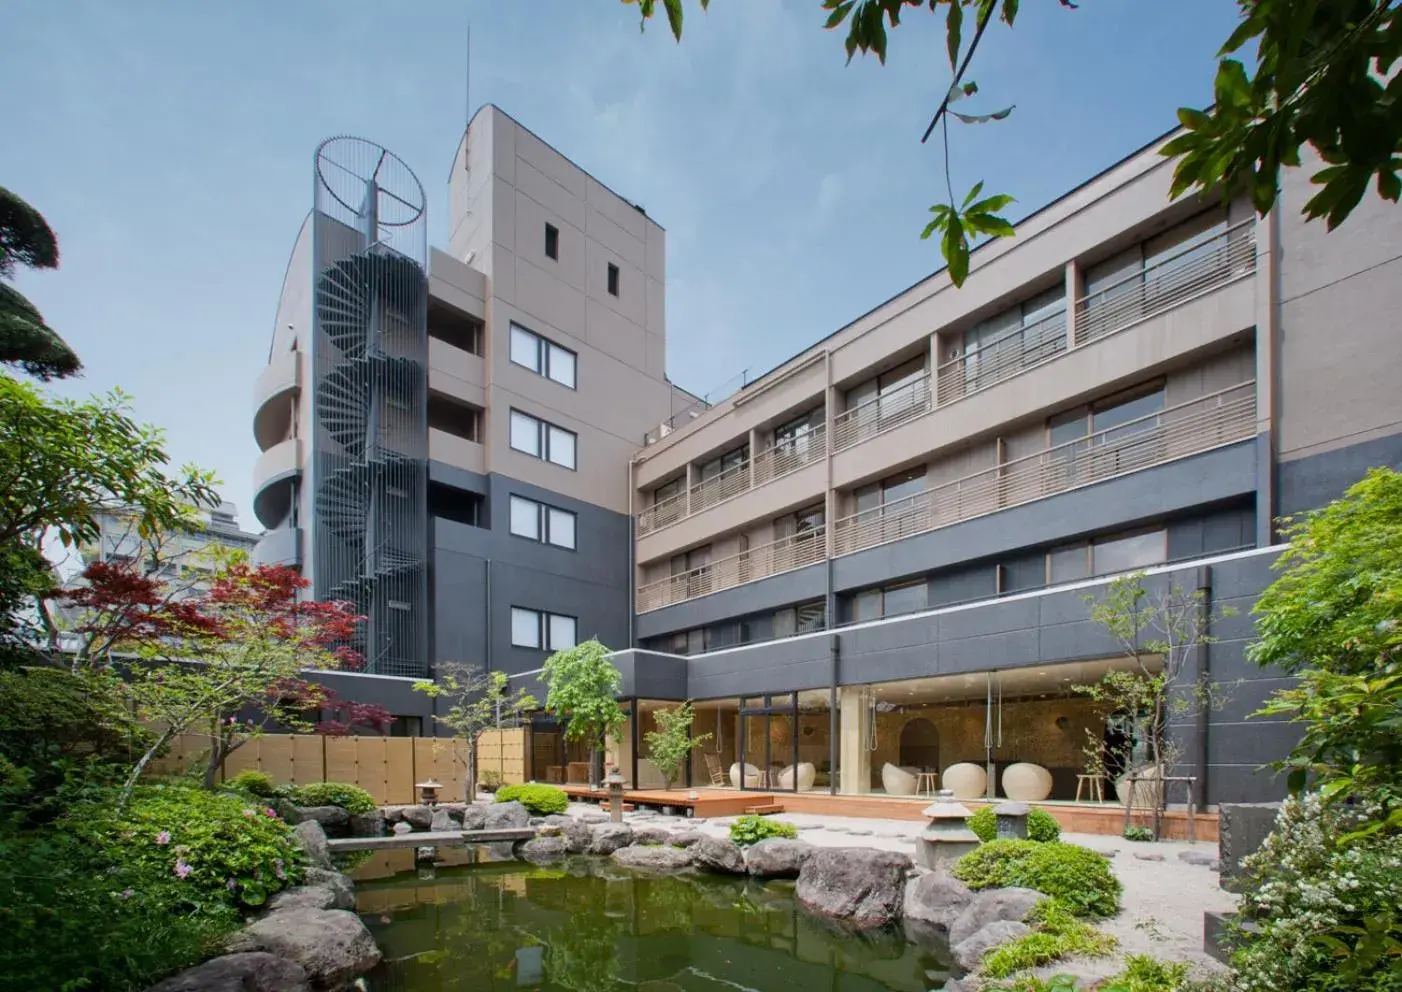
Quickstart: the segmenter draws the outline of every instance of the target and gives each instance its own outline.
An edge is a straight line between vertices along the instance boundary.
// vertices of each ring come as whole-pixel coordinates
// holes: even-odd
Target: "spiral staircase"
[[[316,598],[349,601],[367,618],[354,647],[364,655],[369,673],[417,676],[425,671],[427,521],[426,516],[426,387],[425,277],[421,266],[403,256],[373,249],[327,264],[316,283],[317,373],[314,397],[316,560],[314,575]]]

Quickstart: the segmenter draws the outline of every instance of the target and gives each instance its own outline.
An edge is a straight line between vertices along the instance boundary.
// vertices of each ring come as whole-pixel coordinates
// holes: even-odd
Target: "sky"
[[[86,374],[53,389],[75,399],[119,387],[131,395],[136,417],[165,428],[171,460],[214,469],[246,529],[259,529],[251,513],[252,385],[266,363],[277,301],[293,240],[312,200],[312,155],[323,137],[353,133],[389,147],[414,169],[429,195],[429,243],[447,247],[447,173],[470,107],[495,103],[667,229],[668,376],[699,395],[764,372],[941,267],[937,245],[917,237],[945,184],[942,147],[918,140],[949,82],[942,19],[913,8],[892,35],[886,66],[861,57],[846,65],[842,34],[824,30],[820,0],[714,0],[706,14],[688,0],[684,39],[677,45],[661,21],[640,32],[636,7],[611,0],[276,0],[5,0],[0,19],[7,97],[0,129],[0,183],[42,211],[60,239],[60,269],[21,275],[18,285],[81,355]],[[1017,197],[1009,219],[1024,217],[1174,127],[1176,107],[1209,102],[1215,51],[1236,22],[1235,0],[1084,0],[1073,10],[1053,0],[1023,0],[1015,28],[990,27],[969,74],[981,87],[970,111],[1016,107],[1005,122],[952,128],[950,167],[956,192],[977,182]]]

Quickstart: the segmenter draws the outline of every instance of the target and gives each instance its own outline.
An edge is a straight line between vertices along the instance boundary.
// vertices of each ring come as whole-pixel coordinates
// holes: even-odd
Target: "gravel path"
[[[1112,836],[1065,833],[1061,838],[1111,856],[1113,870],[1124,886],[1121,913],[1098,924],[1098,928],[1119,940],[1119,952],[1103,960],[1068,960],[1036,971],[1042,977],[1065,972],[1088,978],[1104,977],[1119,971],[1125,954],[1147,954],[1163,959],[1189,962],[1194,971],[1213,971],[1221,967],[1202,950],[1203,912],[1235,910],[1237,898],[1219,887],[1218,874],[1206,863],[1217,857],[1217,844],[1176,842],[1139,843]],[[823,847],[867,847],[913,854],[913,842],[924,824],[916,821],[821,816],[810,814],[783,814],[773,817],[796,825],[801,840]],[[726,837],[732,818],[693,820],[645,813],[627,815],[628,821],[652,822],[679,829],[691,827],[711,836]],[[598,807],[580,806],[571,810],[594,810]]]

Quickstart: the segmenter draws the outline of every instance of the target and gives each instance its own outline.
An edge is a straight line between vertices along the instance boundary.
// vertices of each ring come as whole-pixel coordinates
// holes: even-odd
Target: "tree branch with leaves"
[[[663,777],[667,790],[681,776],[691,752],[700,747],[712,736],[709,732],[693,736],[694,711],[689,700],[673,708],[658,709],[652,713],[657,729],[647,732],[645,737],[650,759]]]
[[[468,800],[472,801],[476,796],[479,782],[478,744],[482,734],[487,730],[518,726],[525,714],[537,707],[536,698],[524,690],[510,691],[508,676],[498,671],[484,671],[461,662],[442,665],[435,680],[420,680],[413,685],[414,690],[448,703],[448,712],[435,715],[435,719],[467,742],[468,752],[465,787]]]
[[[621,689],[621,675],[610,659],[611,651],[595,638],[553,654],[545,662],[541,677],[548,687],[545,709],[564,722],[564,735],[567,740],[588,742],[596,758],[604,739],[620,740],[626,717],[619,705],[617,697]],[[591,786],[597,786],[597,760],[590,760]]]

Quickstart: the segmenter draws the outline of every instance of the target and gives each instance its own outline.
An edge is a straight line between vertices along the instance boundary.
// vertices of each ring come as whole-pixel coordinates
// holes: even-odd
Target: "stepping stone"
[[[1135,858],[1142,861],[1151,862],[1162,862],[1165,860],[1163,854],[1153,853],[1145,853],[1135,852]]]

